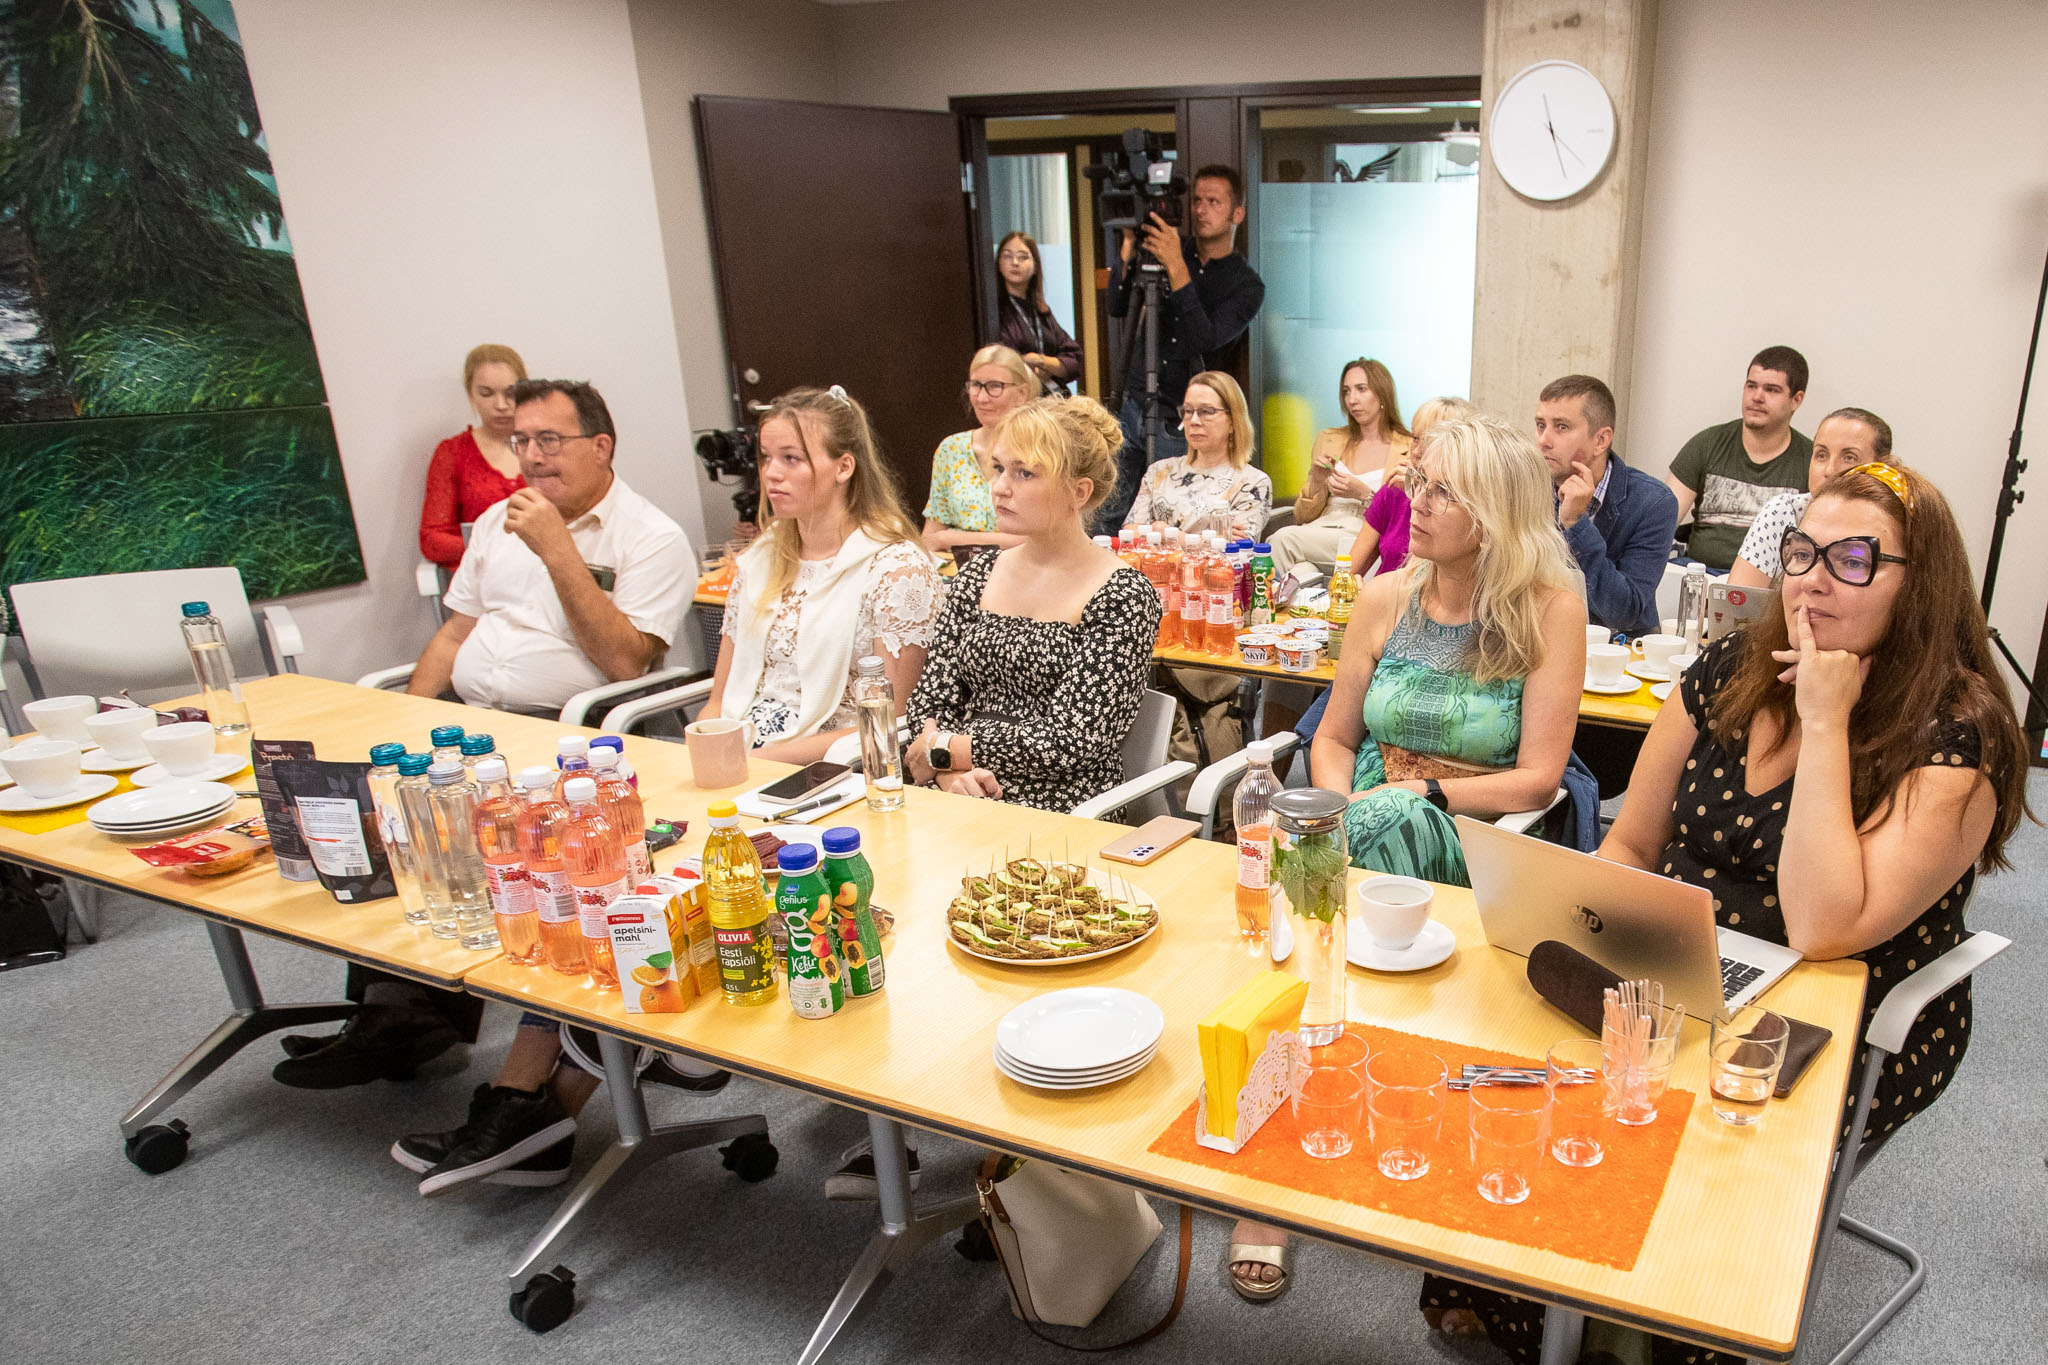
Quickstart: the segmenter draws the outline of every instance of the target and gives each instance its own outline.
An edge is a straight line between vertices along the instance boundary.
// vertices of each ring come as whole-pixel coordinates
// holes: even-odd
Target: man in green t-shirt
[[[1741,418],[1700,431],[1682,447],[1665,478],[1677,499],[1681,523],[1692,512],[1692,527],[1685,544],[1688,556],[1720,571],[1731,567],[1750,524],[1765,502],[1783,490],[1805,490],[1813,441],[1790,426],[1792,418],[1804,399],[1809,369],[1802,354],[1788,346],[1771,346],[1758,353],[1750,363],[1743,388]]]

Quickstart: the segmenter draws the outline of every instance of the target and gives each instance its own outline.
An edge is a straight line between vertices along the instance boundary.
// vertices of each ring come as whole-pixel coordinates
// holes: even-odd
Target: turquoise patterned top
[[[1413,599],[1388,638],[1372,675],[1363,707],[1364,724],[1372,738],[1416,753],[1489,767],[1508,767],[1514,765],[1519,747],[1524,678],[1479,683],[1468,672],[1467,655],[1477,623],[1448,627],[1429,619]]]

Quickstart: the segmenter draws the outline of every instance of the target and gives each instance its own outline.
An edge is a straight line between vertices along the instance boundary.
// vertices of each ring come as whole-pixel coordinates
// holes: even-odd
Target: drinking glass
[[[1723,1121],[1736,1126],[1751,1126],[1760,1122],[1782,1066],[1790,1027],[1782,1016],[1751,1005],[1738,1010],[1731,1017],[1714,1019],[1710,1032],[1710,1084],[1714,1114]]]
[[[1349,1154],[1363,1120],[1365,1081],[1357,1071],[1342,1067],[1319,1067],[1311,1065],[1299,1072],[1292,1102],[1303,1151],[1315,1158],[1337,1158]]]
[[[1428,1172],[1431,1152],[1440,1137],[1440,1125],[1447,1092],[1447,1071],[1441,1059],[1433,1054],[1409,1049],[1384,1049],[1372,1055],[1365,1064],[1369,1134],[1378,1170],[1389,1178],[1406,1181],[1419,1178]]]
[[[1608,1091],[1608,1102],[1620,1124],[1643,1127],[1656,1121],[1658,1103],[1667,1089],[1684,1016],[1682,1005],[1644,1005],[1640,1009],[1637,1035],[1632,1042],[1618,1033],[1611,1017],[1602,1024],[1603,1073]]]
[[[1611,1118],[1607,1088],[1603,1081],[1601,1040],[1591,1038],[1571,1038],[1553,1045],[1546,1058],[1546,1082],[1551,1098],[1549,1150],[1554,1159],[1569,1167],[1588,1168],[1598,1165],[1604,1157],[1604,1146]]]
[[[1543,1153],[1551,1103],[1551,1087],[1482,1077],[1468,1087],[1470,1143],[1470,1155],[1478,1191],[1487,1201],[1508,1206],[1527,1199]]]

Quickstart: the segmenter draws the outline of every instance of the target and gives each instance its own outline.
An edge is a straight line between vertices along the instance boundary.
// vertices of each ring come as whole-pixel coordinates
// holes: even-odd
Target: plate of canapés
[[[1156,901],[1122,877],[1087,865],[1027,858],[1012,859],[988,872],[964,876],[961,892],[948,907],[948,940],[957,951],[982,960],[1018,966],[1047,966],[1090,961],[1132,948],[1157,932],[1160,920]]]

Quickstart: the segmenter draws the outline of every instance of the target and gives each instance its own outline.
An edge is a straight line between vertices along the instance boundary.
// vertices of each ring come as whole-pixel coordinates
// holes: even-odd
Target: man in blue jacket
[[[1662,480],[1630,467],[1612,449],[1617,405],[1606,383],[1590,375],[1569,375],[1552,381],[1541,391],[1535,423],[1537,445],[1552,475],[1559,526],[1585,579],[1589,622],[1632,636],[1658,631],[1656,594],[1670,555],[1678,515],[1676,498]]]

